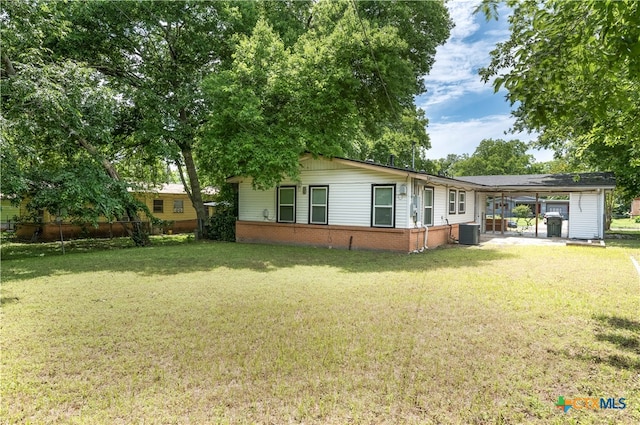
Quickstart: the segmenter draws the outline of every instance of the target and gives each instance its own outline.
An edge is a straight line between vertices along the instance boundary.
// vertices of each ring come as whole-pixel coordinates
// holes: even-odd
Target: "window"
[[[161,199],[155,199],[157,200],[153,200],[153,213],[163,213],[163,200]]]
[[[183,213],[184,211],[183,204],[183,200],[174,200],[173,203],[173,212],[176,213]]]
[[[466,192],[464,191],[459,191],[458,196],[458,213],[463,214],[465,213],[466,209]]]
[[[374,185],[372,191],[372,227],[395,227],[395,185]]]
[[[456,214],[456,191],[454,190],[450,190],[449,193],[449,214]]]
[[[295,186],[284,186],[282,187],[278,187],[277,194],[277,203],[278,207],[277,216],[277,221],[285,223],[295,223],[295,210],[296,188]]]
[[[425,187],[423,199],[424,207],[423,223],[428,226],[433,225],[433,188],[429,188]]]
[[[310,186],[309,207],[309,224],[328,224],[328,186]]]

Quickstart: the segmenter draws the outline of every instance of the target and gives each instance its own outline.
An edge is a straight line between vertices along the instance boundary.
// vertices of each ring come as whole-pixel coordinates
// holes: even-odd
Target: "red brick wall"
[[[236,221],[236,241],[250,243],[268,243],[317,246],[348,249],[351,244],[351,249],[382,250],[409,252],[423,248],[425,230],[421,228],[413,229],[393,229],[350,226],[336,226],[258,222]],[[433,247],[448,243],[449,226],[429,227],[428,246]],[[453,236],[457,238],[457,224],[452,226]]]
[[[633,217],[640,216],[640,198],[636,198],[632,201],[631,208],[631,216]]]
[[[99,223],[97,228],[91,225],[83,227],[67,223],[63,223],[61,227],[65,239],[75,239],[87,237],[100,238],[118,237],[127,236],[123,226],[119,223]],[[30,241],[36,229],[41,228],[37,241],[55,241],[60,240],[60,228],[58,224],[54,223],[46,223],[42,225],[26,223],[16,225],[16,236],[19,240]],[[197,220],[191,220],[175,221],[172,225],[168,227],[174,234],[194,232],[197,226]],[[143,222],[143,224],[149,231],[149,222]]]

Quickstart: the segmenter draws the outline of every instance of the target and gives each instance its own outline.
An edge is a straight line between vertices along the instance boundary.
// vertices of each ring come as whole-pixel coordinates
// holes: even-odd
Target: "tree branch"
[[[1,58],[2,58],[2,62],[5,68],[5,71],[8,76],[15,76],[16,74],[15,68],[14,68],[12,63],[8,56],[4,53],[2,53]]]

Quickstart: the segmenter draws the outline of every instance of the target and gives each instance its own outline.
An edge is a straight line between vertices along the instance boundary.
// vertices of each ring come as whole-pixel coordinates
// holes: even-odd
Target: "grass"
[[[622,229],[631,230],[635,230],[640,231],[640,222],[636,222],[634,218],[625,218],[621,219],[612,219],[611,228],[613,230],[618,230]]]
[[[629,258],[640,260],[640,241],[627,241],[623,246],[604,249],[528,246],[447,248],[411,255],[224,243],[171,244],[139,249],[120,249],[70,253],[12,253],[11,243],[2,247],[1,417],[8,423],[304,423],[309,424],[378,423],[558,423],[638,423],[640,419],[640,280]],[[626,397],[627,409],[591,411],[572,409],[566,414],[553,406],[559,397]]]

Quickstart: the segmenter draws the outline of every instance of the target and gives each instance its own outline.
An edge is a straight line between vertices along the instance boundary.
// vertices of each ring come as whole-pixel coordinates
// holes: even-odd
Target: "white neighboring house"
[[[449,243],[458,240],[460,224],[477,223],[477,228],[485,231],[486,199],[507,194],[569,193],[572,214],[576,213],[575,225],[570,228],[570,238],[603,238],[604,191],[613,189],[615,183],[612,176],[606,173],[585,173],[576,175],[492,176],[453,178],[431,175],[413,170],[342,158],[305,155],[300,158],[300,173],[298,181],[284,180],[276,187],[266,190],[253,190],[251,178],[239,176],[229,178],[228,182],[238,184],[238,218],[236,224],[236,241],[241,242],[271,243],[410,252]]]

